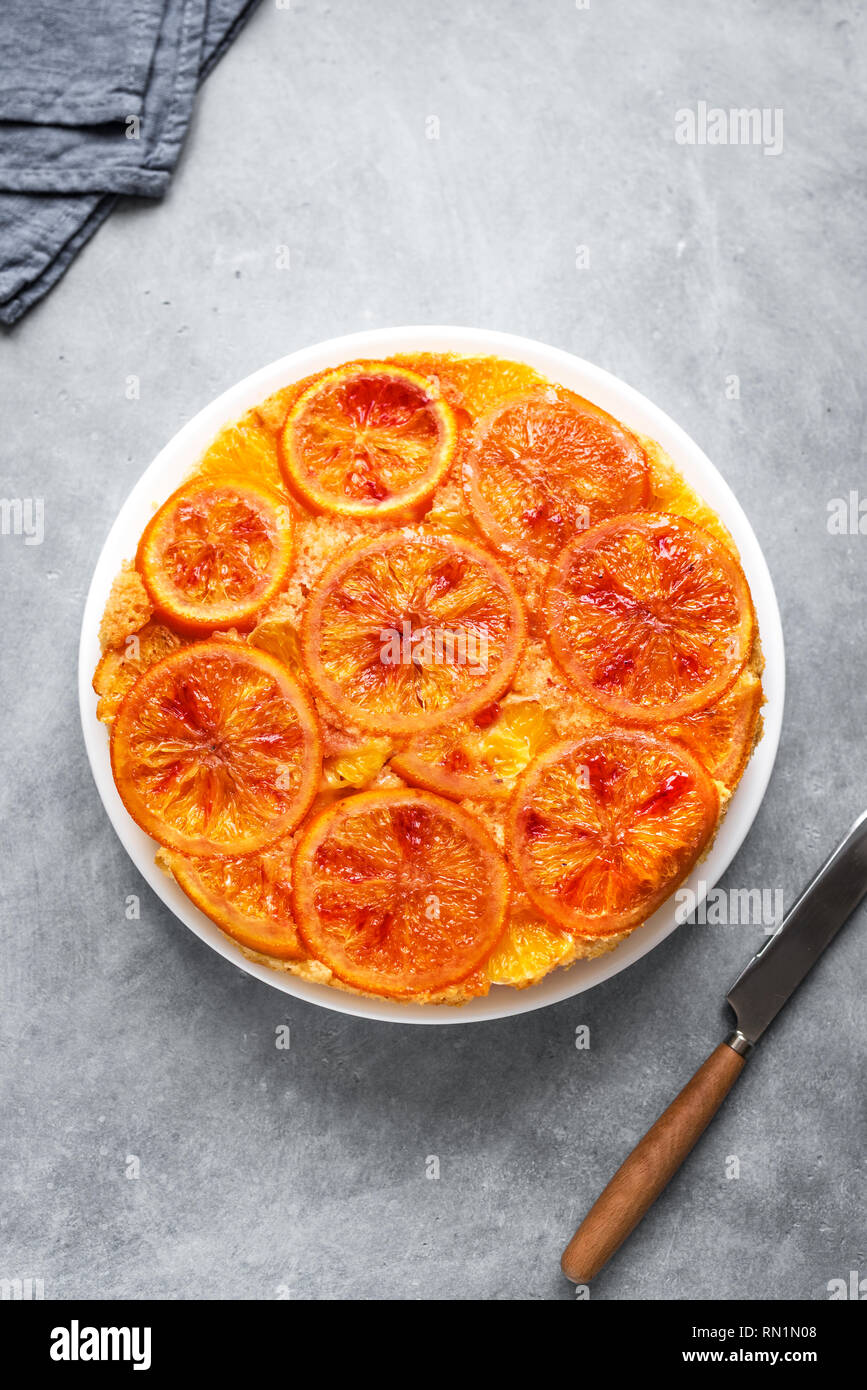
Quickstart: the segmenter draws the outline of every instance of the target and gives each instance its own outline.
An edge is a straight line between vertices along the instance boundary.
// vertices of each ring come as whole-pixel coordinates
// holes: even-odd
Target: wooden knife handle
[[[743,1054],[736,1048],[742,1044],[738,1034],[718,1046],[647,1133],[617,1171],[575,1233],[562,1256],[561,1267],[566,1276],[575,1283],[587,1284],[620,1247],[677,1171],[713,1117],[744,1067],[748,1043]]]

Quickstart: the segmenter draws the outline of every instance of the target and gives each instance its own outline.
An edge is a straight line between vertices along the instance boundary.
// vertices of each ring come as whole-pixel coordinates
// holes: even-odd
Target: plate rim
[[[108,751],[108,730],[95,718],[96,698],[90,681],[99,655],[97,631],[110,585],[123,559],[130,558],[145,520],[180,482],[218,430],[290,382],[356,357],[375,358],[416,351],[492,355],[524,363],[593,400],[628,425],[660,443],[690,483],[716,511],[734,536],[754,598],[765,661],[763,734],[734,793],[711,850],[680,887],[691,886],[699,903],[724,875],[750,831],[770,781],[779,744],[785,700],[785,648],[779,606],[768,564],[751,524],[729,484],[701,448],[663,409],[612,373],[564,349],[500,330],[443,325],[413,325],[367,330],[330,338],[275,359],[229,387],[192,416],[163,446],[137,480],[117,514],[97,558],[83,610],[78,659],[79,714],[91,772],[109,821],[140,874],[173,915],[223,958],[282,993],[341,1013],[388,1023],[435,1025],[469,1024],[514,1017],[567,1000],[619,974],[649,953],[677,928],[674,894],[615,951],[550,973],[540,983],[521,990],[494,986],[487,996],[460,1005],[414,1005],[357,996],[328,985],[310,982],[251,960],[202,913],[155,863],[156,844],[129,817],[113,784]],[[567,378],[582,378],[580,387]]]

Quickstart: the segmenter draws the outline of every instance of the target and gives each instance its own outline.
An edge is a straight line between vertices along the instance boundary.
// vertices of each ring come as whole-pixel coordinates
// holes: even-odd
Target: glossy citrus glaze
[[[485,966],[469,949],[450,983],[443,972],[419,970],[416,990],[391,983],[392,996],[457,1003],[498,983],[527,986],[556,966],[612,948],[651,911],[660,893],[648,895],[642,915],[619,906],[604,933],[592,922],[568,926],[532,901],[515,867],[520,857],[508,843],[518,816],[527,842],[546,833],[539,807],[518,806],[523,776],[557,740],[587,739],[624,723],[616,701],[635,656],[625,647],[596,664],[591,688],[574,684],[546,642],[543,594],[550,563],[581,526],[578,492],[558,502],[549,485],[561,458],[561,493],[577,475],[590,490],[589,523],[596,526],[628,509],[654,522],[664,513],[702,528],[734,574],[741,573],[731,539],[713,512],[685,484],[661,449],[521,363],[418,353],[388,360],[396,382],[373,400],[356,363],[288,386],[220,433],[185,483],[217,488],[247,482],[275,497],[291,516],[293,559],[287,580],[256,613],[254,625],[239,624],[223,638],[268,652],[287,666],[316,709],[321,730],[321,772],[317,800],[288,837],[242,863],[226,849],[223,860],[186,858],[176,850],[162,861],[192,897],[249,955],[343,988],[390,992],[355,964],[333,975],[324,946],[305,959],[315,933],[308,925],[306,946],[291,911],[291,860],[321,815],[358,792],[398,791],[410,784],[446,798],[477,824],[499,852],[508,851],[511,896],[503,930]],[[323,598],[323,576],[341,565],[350,547],[369,545],[399,527],[452,546],[453,559],[440,565],[431,594],[447,593],[468,553],[480,552],[520,600],[521,627],[504,681],[494,681],[482,705],[419,729],[363,716],[328,690],[312,656],[312,631],[326,644],[338,619],[339,587]],[[633,822],[665,826],[687,800],[695,811],[693,848],[706,849],[761,729],[761,652],[753,623],[708,705],[691,709],[689,699],[653,725],[653,733],[682,747],[685,756],[631,807]],[[100,716],[110,723],[152,662],[192,640],[189,632],[160,612],[130,630],[141,641],[132,652],[119,640],[108,646],[95,674]],[[341,410],[352,423],[352,445],[323,451],[318,475],[308,477],[287,452],[313,428],[317,444],[338,437]],[[636,595],[608,581],[593,591],[597,611],[632,622]],[[617,780],[598,750],[588,765],[595,813],[601,813]],[[544,420],[555,420],[557,449],[529,448],[526,462],[509,454],[515,434],[534,443]],[[661,844],[658,871],[661,897],[674,888],[683,862]],[[407,429],[418,464],[402,476],[392,443]],[[682,675],[690,694],[714,674],[683,653]],[[346,514],[330,512],[316,488],[347,498]],[[431,404],[413,418],[419,379]],[[596,826],[597,855],[603,867],[610,852]],[[451,439],[446,470],[441,470],[443,439]],[[390,505],[405,493],[407,511]],[[409,862],[414,848],[397,837]]]

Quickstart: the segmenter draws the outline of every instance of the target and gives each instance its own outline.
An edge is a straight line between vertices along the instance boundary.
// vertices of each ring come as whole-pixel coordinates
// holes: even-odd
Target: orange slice
[[[492,983],[520,988],[524,988],[537,982],[556,967],[570,963],[575,958],[577,949],[575,939],[542,920],[536,914],[513,912],[505,931],[487,961],[486,970]]]
[[[172,874],[187,896],[230,937],[249,949],[281,959],[304,959],[305,953],[298,939],[292,914],[291,893],[291,849],[285,840],[262,852],[242,857],[191,858],[176,854],[167,856]]]
[[[392,750],[391,740],[374,738],[359,744],[349,751],[332,754],[326,757],[323,766],[323,787],[330,790],[363,789],[373,781],[388,760]]]
[[[247,639],[250,644],[267,652],[276,657],[294,673],[301,674],[301,651],[300,636],[294,624],[287,618],[275,613],[262,618],[250,633]]]
[[[281,436],[281,462],[287,484],[315,511],[375,519],[413,513],[431,494],[448,471],[454,453],[456,430],[453,413],[432,382],[415,372],[389,364],[371,363],[341,367],[320,377],[300,395],[289,414]]]
[[[748,669],[740,677],[733,688],[716,703],[667,727],[667,734],[685,743],[703,763],[713,777],[728,787],[734,787],[739,781],[755,740],[762,698],[761,681]]]
[[[576,397],[571,401],[550,399],[539,393],[511,401],[482,420],[464,464],[464,485],[468,504],[479,527],[499,550],[550,560],[576,533],[614,514],[636,510],[650,499],[647,460],[637,440],[601,409]]]
[[[283,423],[282,419],[271,429],[267,428],[258,409],[249,412],[239,420],[222,429],[202,456],[196,468],[196,480],[216,481],[228,478],[231,482],[245,477],[282,495],[285,485],[279,465],[278,448],[275,433]]]
[[[345,720],[381,733],[409,733],[466,716],[497,699],[511,682],[524,644],[525,626],[520,600],[506,572],[484,549],[465,539],[409,527],[355,545],[326,568],[311,591],[302,627],[303,660],[307,673],[319,693]]]
[[[472,424],[507,398],[545,388],[548,384],[536,371],[523,363],[491,357],[457,357],[450,354],[424,354],[397,357],[393,360],[418,372],[437,385],[461,424]]]
[[[111,763],[116,786],[127,810],[140,827],[165,847],[193,856],[242,855],[257,851],[281,838],[301,820],[316,794],[321,768],[321,742],[315,713],[297,681],[276,658],[240,643],[214,640],[185,646],[147,670],[125,698],[111,730]]]
[[[538,758],[519,779],[509,811],[508,841],[516,872],[529,898],[543,915],[556,926],[583,936],[608,936],[631,929],[651,915],[690,870],[714,833],[720,803],[715,784],[699,761],[684,746],[645,730],[617,730],[557,744]]]
[[[139,544],[136,561],[157,616],[169,626],[188,635],[206,635],[219,628],[246,631],[254,626],[258,612],[277,595],[286,583],[292,559],[292,525],[289,507],[272,493],[249,482],[214,481],[188,485],[175,492],[149,522]]]
[[[482,825],[461,808],[426,792],[409,789],[365,792],[340,800],[309,823],[299,840],[294,865],[294,905],[299,934],[308,952],[348,985],[370,993],[403,999],[439,992],[464,981],[482,964],[503,931],[509,895],[508,872],[498,849]]]
[[[456,725],[451,723],[414,736],[406,750],[391,759],[390,767],[406,781],[454,799],[502,800],[508,798],[515,778],[528,764],[553,733],[553,726],[544,709],[536,701],[526,700],[500,707],[496,704],[481,711],[473,718]]]
[[[145,670],[177,648],[182,640],[177,635],[152,619],[135,633],[129,635],[122,646],[110,648],[104,652],[94,672],[93,687],[98,696],[97,717],[107,723],[111,723],[124,698]]]
[[[756,626],[748,584],[734,554],[684,517],[641,513],[600,523],[566,547],[551,567],[542,597],[543,618],[552,655],[565,674],[584,696],[623,719],[650,722],[675,720],[709,705],[732,686],[750,656]]]

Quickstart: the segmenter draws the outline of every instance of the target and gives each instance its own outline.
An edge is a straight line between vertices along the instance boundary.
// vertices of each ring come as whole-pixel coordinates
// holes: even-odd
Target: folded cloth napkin
[[[0,30],[0,71],[4,78],[0,94],[0,120],[57,125],[76,125],[122,120],[141,111],[166,0],[47,0],[3,0],[3,21]]]
[[[86,124],[6,123],[0,130],[0,192],[119,193],[159,197],[167,187],[190,118],[197,85],[203,35],[207,12],[207,0],[167,0],[150,62],[147,86],[138,104],[138,111],[126,112],[119,119]],[[72,67],[80,44],[86,44],[89,35],[61,30],[61,37],[68,40],[65,57]],[[135,39],[135,30],[129,33],[115,32],[117,66],[126,62],[126,41]],[[52,0],[43,8],[53,15],[63,10],[66,0]],[[116,8],[123,8],[123,0],[115,0]]]
[[[69,26],[48,22],[77,0],[41,0],[40,4],[11,0],[11,18],[25,27],[18,29],[18,49],[29,54],[16,93],[0,111],[15,116],[0,128],[0,232],[0,323],[12,324],[49,291],[111,211],[120,192],[155,197],[165,192],[179,155],[191,115],[196,87],[218,62],[259,0],[134,0],[96,0],[97,11],[106,8],[131,16],[125,33],[117,24],[106,27],[98,54],[77,68],[75,60],[79,36],[69,39]],[[38,57],[30,54],[40,44],[47,62],[46,109],[65,103],[65,92],[74,91],[76,111],[90,113],[82,125],[21,120],[23,96],[38,75]],[[0,46],[0,87],[10,89],[4,66],[15,62],[9,14],[1,20],[5,40]],[[133,96],[122,120],[94,118],[99,109],[116,111],[118,98]],[[142,90],[136,99],[134,75],[139,79],[148,52],[149,63]],[[94,82],[88,90],[78,76],[87,70]],[[66,44],[62,58],[56,50],[60,39]],[[144,41],[150,34],[153,26],[153,42],[149,50]]]

